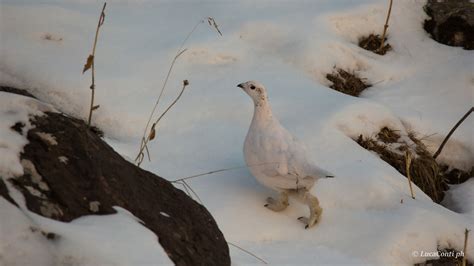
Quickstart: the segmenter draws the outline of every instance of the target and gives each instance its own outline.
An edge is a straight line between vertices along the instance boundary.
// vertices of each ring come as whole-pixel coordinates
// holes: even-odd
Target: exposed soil
[[[412,155],[412,160],[410,168],[411,180],[435,202],[440,203],[444,196],[444,192],[448,187],[440,173],[438,165],[421,141],[412,134],[410,134],[403,139],[397,131],[384,126],[375,137],[365,137],[360,135],[356,141],[360,145],[366,149],[376,152],[382,159],[394,167],[398,171],[405,176],[407,176],[406,166],[405,151],[409,151]]]
[[[431,36],[435,41],[451,46],[462,47],[467,50],[474,50],[474,3],[467,1],[442,1],[444,2],[429,0],[425,7],[425,11],[430,18],[424,22],[424,28]]]
[[[371,86],[371,85],[365,82],[363,78],[361,78],[354,72],[351,73],[345,70],[338,68],[336,68],[333,72],[326,75],[327,79],[332,82],[331,88],[340,92],[353,96],[358,97],[362,91]]]
[[[384,45],[380,50],[381,42],[382,44],[382,39],[380,35],[378,34],[370,34],[369,36],[365,36],[359,39],[359,46],[364,49],[368,50],[380,55],[385,55],[388,51],[392,50],[391,44],[387,43],[387,37],[384,38]]]
[[[20,158],[26,174],[8,180],[22,193],[25,198],[28,209],[40,215],[60,221],[67,222],[85,215],[115,214],[114,206],[119,206],[129,211],[142,221],[144,225],[156,234],[160,243],[172,261],[177,265],[230,265],[230,260],[228,246],[215,221],[206,208],[193,200],[180,190],[176,189],[171,183],[149,172],[142,170],[124,159],[94,133],[88,127],[82,120],[72,118],[56,113],[46,113],[45,116],[35,118],[32,122],[34,128],[26,132],[29,143],[24,148]],[[0,195],[13,202],[4,183],[0,179]],[[54,232],[47,232],[58,237]]]

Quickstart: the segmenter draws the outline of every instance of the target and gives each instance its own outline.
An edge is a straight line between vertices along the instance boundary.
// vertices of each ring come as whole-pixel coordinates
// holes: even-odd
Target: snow
[[[19,155],[27,141],[24,135],[32,126],[28,119],[34,116],[42,116],[46,111],[57,112],[54,108],[29,97],[4,92],[0,92],[0,177],[8,187],[11,195],[20,206],[20,208],[15,207],[0,196],[0,265],[105,265],[172,264],[154,233],[145,228],[135,217],[126,210],[116,207],[117,213],[113,215],[81,217],[69,223],[58,222],[37,215],[27,210],[22,196],[7,180],[21,175],[25,172],[31,175],[32,181],[45,191],[50,189],[36,170],[34,164],[28,160],[20,160]],[[57,145],[55,138],[49,134],[41,132],[38,135],[52,145]],[[19,121],[25,125],[21,135],[9,128]],[[39,197],[45,196],[33,187],[27,186],[28,191],[33,195]],[[42,232],[55,234],[58,238],[53,241],[46,239]],[[97,211],[99,202],[90,202],[91,211]]]
[[[19,160],[19,155],[27,141],[24,137],[10,128],[18,122],[23,124],[26,126],[21,130],[26,133],[31,127],[29,120],[30,116],[41,115],[46,111],[54,111],[54,108],[29,97],[15,95],[10,93],[0,92],[0,159],[0,177],[6,177],[22,175],[23,173],[23,168]]]
[[[0,265],[144,265],[173,265],[160,245],[156,236],[150,231],[139,223],[139,220],[126,210],[115,206],[117,213],[112,215],[92,216],[85,216],[68,223],[59,222],[39,216],[26,210],[23,205],[20,210],[2,198],[0,198],[0,215],[9,219],[2,219],[0,230],[2,240],[0,244]],[[54,239],[48,240],[43,234],[54,233]]]
[[[474,179],[472,178],[463,183],[458,185],[453,185],[447,193],[443,201],[444,205],[457,212],[462,213],[470,217],[474,220]]]
[[[150,144],[151,162],[144,161],[142,167],[170,180],[218,169],[244,166],[242,147],[253,110],[247,96],[235,85],[248,80],[258,80],[266,86],[274,112],[284,127],[306,144],[310,159],[337,176],[332,179],[319,180],[311,192],[319,198],[323,211],[321,222],[310,230],[304,230],[296,218],[307,213],[305,206],[291,201],[288,209],[281,213],[275,213],[263,208],[265,198],[274,195],[255,180],[245,168],[198,177],[189,182],[216,220],[228,241],[248,250],[272,264],[342,264],[407,265],[427,260],[412,252],[434,252],[436,247],[462,249],[465,228],[474,229],[472,210],[472,180],[451,189],[443,203],[453,210],[434,203],[418,188],[414,187],[416,200],[411,199],[406,178],[374,154],[363,149],[351,139],[361,134],[372,135],[385,126],[401,130],[402,135],[414,130],[421,137],[431,151],[435,151],[449,130],[473,104],[474,86],[474,54],[470,51],[446,46],[433,41],[422,29],[424,1],[395,1],[390,20],[389,42],[394,49],[383,57],[357,47],[359,36],[382,31],[388,1],[317,1],[281,2],[239,0],[215,2],[121,1],[108,3],[105,22],[98,42],[96,60],[96,103],[102,105],[94,114],[93,123],[104,130],[107,142],[127,158],[135,158],[143,128],[173,56],[186,35],[200,19],[213,16],[223,33],[222,38],[206,24],[200,25],[185,47],[190,49],[179,58],[167,88],[160,110],[176,96],[183,78],[191,81],[182,98],[160,123],[155,140]],[[29,0],[4,0],[0,12],[0,84],[23,87],[61,111],[84,118],[88,113],[90,75],[80,73],[90,49],[101,3],[94,1],[53,1],[41,5]],[[63,244],[54,244],[52,253],[72,254],[78,264],[137,262],[141,259],[157,262],[164,258],[154,236],[122,211],[112,217],[84,217],[67,225],[35,217],[40,226],[65,235]],[[18,121],[23,121],[29,129],[28,114],[39,114],[37,101],[0,92],[0,176],[19,176],[23,171],[18,156],[27,139],[8,129]],[[474,164],[474,116],[471,115],[455,132],[437,160],[465,170]],[[330,90],[324,76],[335,66],[354,70],[374,85],[356,98]],[[48,246],[40,237],[27,234],[28,221],[16,210],[18,225],[9,230],[16,232],[6,241],[27,254],[37,254]],[[232,261],[237,265],[259,263],[256,259],[230,245]],[[120,243],[116,250],[106,246],[89,244],[133,237],[135,244]],[[108,229],[98,236],[92,235],[105,224],[126,226],[117,236]],[[14,213],[15,209],[3,201],[0,211]],[[470,245],[467,253],[470,260],[474,260],[474,245]],[[2,224],[17,224],[2,214]],[[23,235],[35,239],[30,242],[17,240]],[[44,265],[53,259],[44,254]],[[52,41],[43,39],[47,33],[54,37]],[[472,233],[468,243],[474,243]],[[27,255],[16,259],[29,259]]]

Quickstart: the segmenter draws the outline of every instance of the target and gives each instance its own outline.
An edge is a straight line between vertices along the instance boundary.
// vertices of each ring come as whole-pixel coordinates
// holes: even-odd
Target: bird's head
[[[243,89],[253,100],[256,106],[257,105],[258,106],[266,102],[267,98],[266,90],[264,86],[260,83],[256,81],[246,81],[248,82],[241,83],[236,86],[239,87]]]

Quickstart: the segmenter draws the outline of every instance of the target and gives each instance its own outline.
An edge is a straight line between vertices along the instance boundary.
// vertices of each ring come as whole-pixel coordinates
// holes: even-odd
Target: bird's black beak
[[[242,83],[240,84],[239,84],[236,86],[243,89],[244,87]]]

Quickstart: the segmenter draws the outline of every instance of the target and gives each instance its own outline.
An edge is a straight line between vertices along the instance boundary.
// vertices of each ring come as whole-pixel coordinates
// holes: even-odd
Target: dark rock
[[[424,21],[424,29],[431,34],[432,38],[441,43],[452,46],[464,47],[467,50],[474,50],[474,3],[464,0],[439,1],[429,0],[425,7],[426,12],[430,17],[430,19]]]
[[[141,220],[143,224],[157,235],[160,243],[172,261],[177,265],[230,265],[229,249],[226,242],[214,219],[204,207],[193,200],[180,190],[176,189],[169,181],[139,168],[124,159],[87,127],[83,121],[56,113],[48,113],[44,116],[35,118],[31,121],[34,127],[26,133],[29,141],[20,157],[25,171],[24,175],[10,180],[24,195],[28,209],[40,215],[61,221],[68,222],[84,215],[116,213],[112,206],[119,206],[129,211]],[[0,195],[12,202],[5,190],[5,185],[0,181]],[[167,213],[169,217],[162,216],[160,212]]]
[[[27,91],[23,89],[19,89],[5,86],[0,86],[0,91],[2,91],[17,94],[33,98],[37,99],[36,98],[36,97],[32,95],[32,94]]]

